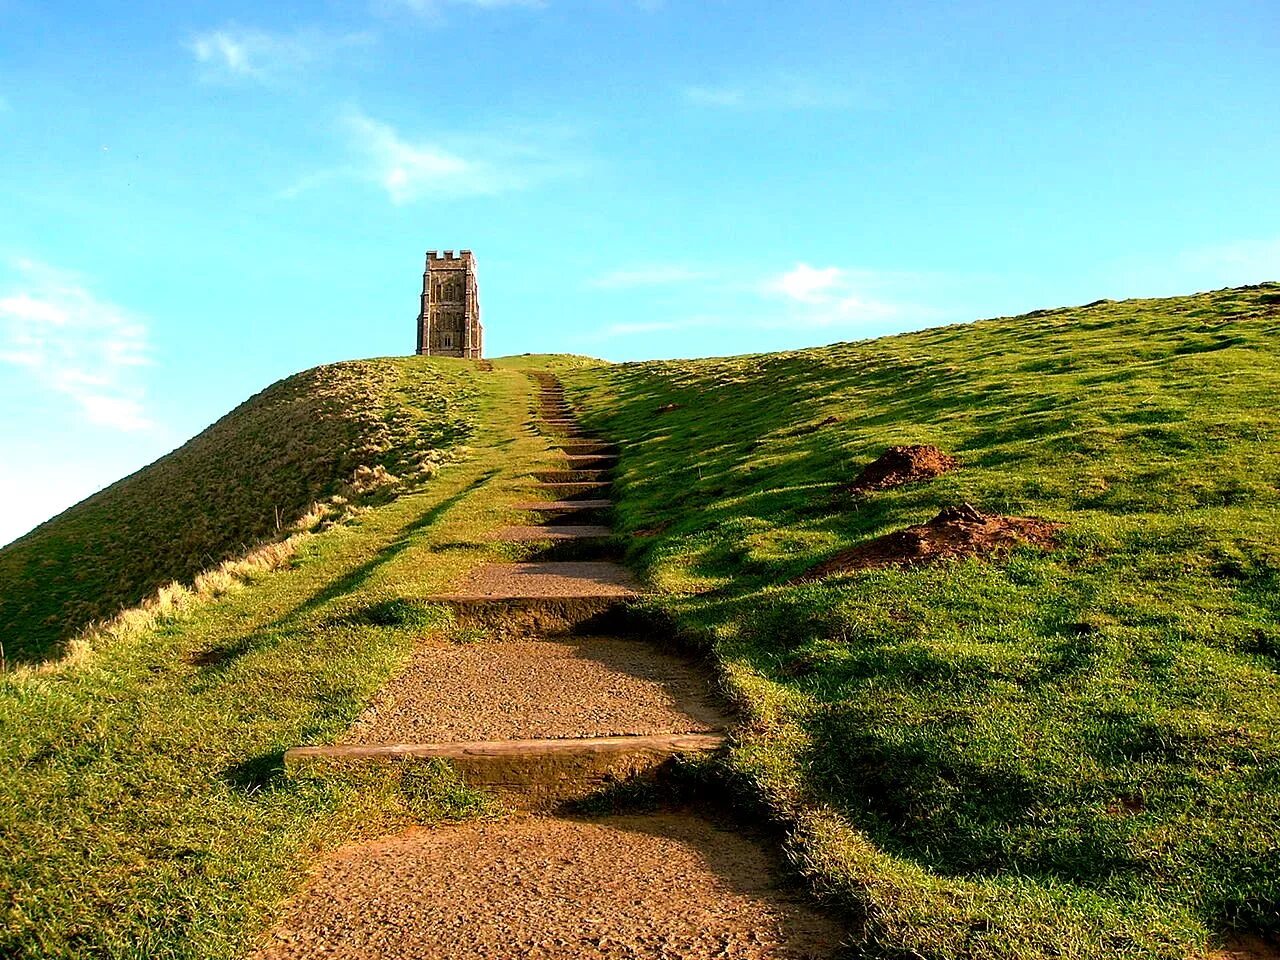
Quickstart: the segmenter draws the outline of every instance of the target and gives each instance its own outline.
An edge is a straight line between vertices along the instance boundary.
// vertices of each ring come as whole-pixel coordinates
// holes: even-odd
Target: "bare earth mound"
[[[1000,555],[1021,544],[1050,548],[1056,545],[1056,534],[1064,525],[1040,519],[984,514],[966,503],[944,509],[930,521],[865,542],[835,555],[799,577],[798,581],[809,581],[833,574],[889,566],[920,566],[943,560],[967,557]]]
[[[797,960],[832,956],[843,935],[841,928],[776,880],[776,866],[756,843],[693,814],[671,813],[590,820],[524,818],[415,830],[336,851],[295,904],[257,960],[316,957],[464,960],[501,957],[535,957],[551,960],[586,958],[713,958]]]
[[[929,445],[904,445],[890,447],[878,458],[867,466],[843,491],[850,493],[859,493],[893,488],[911,483],[926,481],[956,468],[959,462],[935,446]]]

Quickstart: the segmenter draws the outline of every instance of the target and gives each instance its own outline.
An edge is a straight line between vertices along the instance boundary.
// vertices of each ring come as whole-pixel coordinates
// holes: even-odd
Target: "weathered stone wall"
[[[452,251],[428,251],[426,260],[418,321],[417,354],[479,358],[483,355],[483,328],[481,322],[474,254],[462,249],[456,257]]]

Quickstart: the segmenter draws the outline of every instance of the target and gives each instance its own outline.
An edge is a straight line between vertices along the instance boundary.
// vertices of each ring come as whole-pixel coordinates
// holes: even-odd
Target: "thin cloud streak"
[[[547,0],[375,0],[375,10],[387,16],[403,11],[429,21],[441,21],[449,9],[468,9],[482,11],[491,11],[521,9],[528,10],[538,10],[547,7]]]
[[[779,72],[770,75],[737,82],[689,84],[682,89],[683,98],[692,105],[706,108],[739,111],[808,111],[868,107],[872,104],[867,97],[852,90],[844,82],[787,72]]]
[[[545,180],[574,174],[581,167],[554,143],[558,136],[538,131],[518,131],[504,135],[464,135],[418,141],[403,134],[392,125],[351,107],[340,115],[337,126],[352,159],[348,164],[307,174],[277,194],[287,200],[337,181],[362,181],[377,186],[395,206],[430,200],[452,200],[492,196],[525,189]]]
[[[154,426],[143,407],[144,392],[137,378],[137,369],[150,363],[148,335],[145,323],[125,309],[95,297],[74,274],[24,258],[13,263],[20,284],[0,298],[0,362],[26,372],[37,383],[74,401],[88,422],[121,431],[144,431]]]
[[[254,82],[265,84],[275,83],[314,67],[328,67],[346,51],[373,44],[375,38],[369,33],[334,33],[314,28],[305,28],[289,33],[277,33],[231,24],[198,34],[186,45],[201,68],[201,78],[207,82],[220,83]]]

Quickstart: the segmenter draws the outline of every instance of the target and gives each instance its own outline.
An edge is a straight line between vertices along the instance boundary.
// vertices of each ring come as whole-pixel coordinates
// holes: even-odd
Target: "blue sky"
[[[0,450],[0,543],[174,447],[274,379],[325,361],[411,352],[423,250],[470,247],[478,255],[488,352],[573,351],[616,359],[734,353],[818,344],[1105,297],[1160,295],[1280,278],[1280,7],[1258,3],[772,3],[675,0],[336,0],[322,4],[0,2]]]

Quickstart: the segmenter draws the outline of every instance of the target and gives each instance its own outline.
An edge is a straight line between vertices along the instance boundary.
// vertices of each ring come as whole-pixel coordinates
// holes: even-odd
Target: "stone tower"
[[[455,258],[452,250],[444,251],[443,255],[434,250],[427,251],[417,328],[417,354],[422,355],[459,357],[477,359],[483,356],[483,328],[481,322],[475,259],[471,251],[462,249]]]

